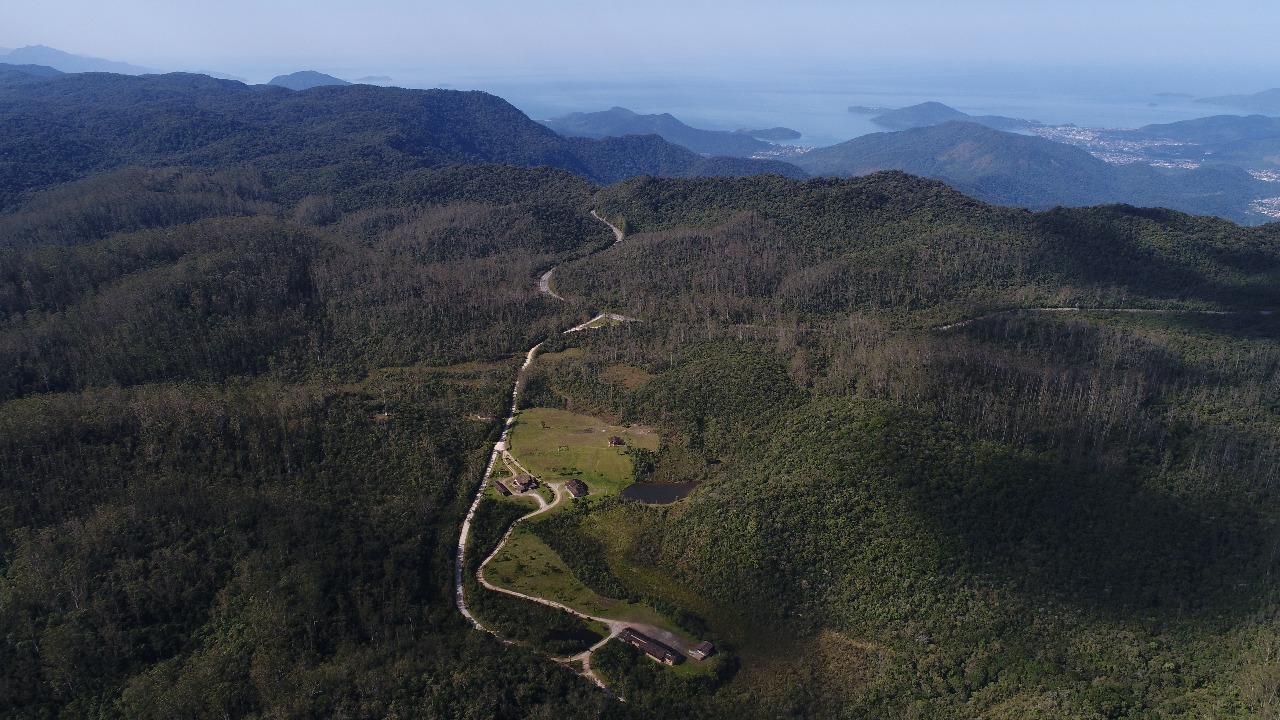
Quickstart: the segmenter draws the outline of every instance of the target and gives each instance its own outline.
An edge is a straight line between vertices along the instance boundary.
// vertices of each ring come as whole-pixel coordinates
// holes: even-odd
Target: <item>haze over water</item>
[[[1256,92],[1280,86],[1280,44],[1273,39],[1280,22],[1280,4],[1272,0],[1147,0],[1016,3],[1005,0],[870,0],[854,3],[831,0],[799,0],[785,4],[755,0],[649,0],[644,3],[603,3],[593,0],[487,0],[469,3],[316,0],[306,3],[233,0],[217,3],[175,3],[162,0],[48,0],[38,3],[12,3],[0,13],[0,48],[38,44],[163,70],[217,71],[259,82],[307,68],[349,79],[388,75],[397,86],[481,89],[502,96],[536,119],[621,106],[642,113],[668,112],[694,126],[718,129],[787,126],[803,133],[800,144],[830,144],[878,130],[867,115],[848,114],[848,105],[900,107],[934,99],[973,114],[994,114],[1089,127],[1129,127],[1237,112],[1159,93],[1205,96]]]
[[[974,115],[999,115],[1040,121],[1048,125],[1073,124],[1086,127],[1135,127],[1223,114],[1244,114],[1233,108],[1195,102],[1193,98],[1235,93],[1251,93],[1280,84],[1280,78],[1270,78],[1265,71],[1236,70],[1151,71],[1129,68],[1071,70],[997,66],[940,72],[935,68],[855,68],[849,70],[735,73],[589,78],[568,73],[515,75],[511,74],[429,73],[407,69],[394,76],[399,85],[483,90],[500,95],[539,121],[572,112],[592,112],[620,106],[642,114],[667,112],[695,127],[723,130],[785,126],[803,133],[796,145],[828,145],[886,129],[871,122],[872,115],[848,112],[848,106],[902,107],[935,100]]]

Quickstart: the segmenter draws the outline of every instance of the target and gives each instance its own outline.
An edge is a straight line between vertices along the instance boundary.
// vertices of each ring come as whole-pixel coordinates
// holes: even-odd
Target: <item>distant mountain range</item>
[[[976,116],[968,114],[939,102],[931,101],[907,107],[883,112],[872,118],[872,122],[886,128],[900,130],[935,125],[960,120],[972,122],[1003,130],[1023,130],[1043,125],[1039,121],[990,115]],[[884,109],[852,106],[850,112],[873,112]]]
[[[972,196],[990,203],[1040,209],[1061,205],[1087,205],[1121,203],[1144,206],[1160,206],[1198,214],[1215,215],[1246,223],[1274,221],[1251,206],[1259,199],[1280,194],[1280,184],[1259,181],[1242,168],[1225,165],[1182,171],[1164,171],[1142,163],[1118,165],[1102,161],[1083,149],[1037,137],[999,131],[973,122],[952,122],[896,132],[866,135],[831,147],[818,148],[790,161],[812,174],[847,177],[894,169],[941,180]]]
[[[76,55],[42,45],[34,45],[11,50],[0,55],[0,62],[16,65],[34,65],[45,66],[69,73],[98,72],[106,72],[133,75],[156,73],[157,70],[127,63],[86,56]]]
[[[1256,112],[1271,113],[1280,113],[1280,88],[1274,88],[1253,94],[1230,95],[1198,99],[1196,102],[1234,107]]]
[[[412,90],[361,85],[316,88],[302,94],[273,86],[254,86],[192,74],[146,75],[80,74],[41,78],[16,70],[0,76],[0,157],[0,206],[22,192],[127,166],[221,168],[249,164],[298,184],[294,192],[302,194],[337,190],[373,173],[457,164],[494,163],[563,168],[603,184],[638,175],[694,176],[711,174],[740,175],[768,172],[801,179],[806,173],[786,163],[735,158],[708,158],[654,136],[603,140],[566,138],[533,121],[501,98],[477,91]]]
[[[311,70],[275,79],[272,85],[253,85],[190,74],[131,76],[115,74],[65,74],[49,65],[0,64],[0,120],[8,130],[0,138],[0,205],[26,191],[130,165],[218,167],[248,164],[287,176],[301,194],[337,188],[379,167],[408,169],[456,164],[492,163],[563,168],[602,184],[640,175],[688,177],[772,173],[798,180],[813,175],[852,176],[893,169],[941,180],[985,202],[1034,208],[1115,203],[1164,207],[1248,223],[1273,222],[1280,182],[1268,182],[1280,167],[1280,118],[1223,116],[1125,131],[1091,131],[1087,141],[1141,150],[1140,162],[1107,163],[1084,149],[1048,139],[1001,131],[978,122],[1033,122],[1001,118],[975,118],[940,103],[927,103],[882,114],[884,122],[925,125],[893,133],[878,133],[778,161],[747,158],[779,147],[752,136],[784,137],[788,128],[734,132],[694,129],[668,114],[640,115],[620,107],[601,113],[576,113],[539,125],[502,99],[485,93],[358,86]],[[1149,165],[1162,160],[1195,168],[1169,171]],[[308,88],[306,93],[289,92],[285,87]]]
[[[563,135],[596,138],[654,134],[701,154],[746,157],[778,149],[775,145],[756,136],[764,136],[770,139],[795,139],[800,134],[788,128],[774,128],[766,130],[718,131],[693,128],[668,113],[641,115],[620,106],[606,111],[587,113],[574,113],[543,121],[546,126]]]
[[[314,87],[329,86],[343,86],[353,84],[345,80],[329,75],[315,71],[306,70],[275,77],[266,84],[295,90],[306,90]]]
[[[46,78],[59,76],[64,74],[63,72],[47,66],[26,64],[12,64],[0,62],[0,75],[4,75],[9,81],[33,80],[37,78]]]

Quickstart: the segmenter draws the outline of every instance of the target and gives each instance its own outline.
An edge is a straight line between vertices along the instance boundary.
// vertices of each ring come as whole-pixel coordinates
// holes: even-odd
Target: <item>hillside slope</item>
[[[479,92],[386,88],[363,85],[312,88],[304,93],[185,74],[140,77],[82,73],[47,80],[0,83],[0,119],[8,130],[0,140],[0,206],[26,191],[132,165],[228,168],[249,163],[275,177],[280,191],[300,198],[308,194],[335,192],[386,173],[451,164],[494,163],[562,168],[595,180],[618,179],[617,167],[626,166],[630,174],[685,174],[702,160],[684,149],[661,142],[627,146],[583,140],[572,143],[533,121],[501,98]],[[777,166],[761,165],[760,172],[773,171]],[[748,168],[751,161],[743,160],[735,167]]]
[[[984,204],[940,182],[893,171],[846,179],[634,177],[602,187],[549,161],[625,178],[643,157],[664,173],[690,172],[693,153],[654,136],[564,140],[483,93],[254,88],[188,76],[135,80],[103,75],[44,84],[33,107],[0,105],[41,154],[4,139],[24,172],[51,171],[10,196],[0,231],[0,717],[788,718],[793,717],[1031,718],[1264,717],[1276,709],[1280,552],[1280,224],[1258,227],[1126,205],[1034,211]],[[540,346],[520,385],[519,407],[559,408],[655,430],[658,450],[628,451],[635,481],[700,481],[690,497],[667,507],[589,497],[565,505],[542,539],[560,561],[520,571],[574,577],[640,602],[719,649],[711,666],[666,668],[615,641],[596,651],[591,664],[627,702],[616,702],[559,662],[601,637],[567,613],[497,594],[469,605],[514,645],[474,630],[456,610],[453,581],[458,534],[508,410],[519,367]],[[475,516],[471,561],[496,547],[511,519],[500,510]],[[564,334],[601,310],[638,320]],[[627,231],[621,243],[591,210]],[[554,298],[537,281],[554,268]]]
[[[719,155],[745,157],[773,149],[773,145],[744,133],[698,129],[685,124],[668,113],[648,115],[640,115],[619,106],[606,111],[590,113],[574,113],[548,120],[543,123],[562,135],[598,138],[655,134],[668,141],[705,155]]]
[[[812,174],[845,177],[867,174],[878,170],[895,169],[941,180],[966,193],[991,203],[1041,209],[1059,205],[1073,206],[1118,203],[1164,207],[1201,214],[1213,214],[1240,222],[1261,223],[1272,219],[1251,210],[1252,202],[1275,193],[1273,185],[1257,180],[1241,169],[1229,167],[1207,167],[1189,171],[1162,171],[1143,164],[1113,166],[1080,149],[1040,138],[999,131],[968,122],[951,122],[898,132],[867,135],[830,147],[816,149],[791,161]]]

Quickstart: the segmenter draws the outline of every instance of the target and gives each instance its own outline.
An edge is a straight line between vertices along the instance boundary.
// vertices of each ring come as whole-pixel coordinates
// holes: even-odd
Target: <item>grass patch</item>
[[[530,511],[535,510],[540,506],[535,498],[528,495],[519,495],[503,496],[490,481],[486,486],[485,493],[485,497],[494,501],[502,503],[515,505]],[[510,483],[504,482],[509,487]]]
[[[555,501],[555,491],[550,486],[545,483],[541,483],[536,490],[549,505]]]
[[[538,355],[538,362],[553,363],[568,359],[584,357],[585,351],[583,348],[575,347],[558,352],[553,352],[543,353]]]
[[[560,557],[539,538],[522,525],[518,525],[507,542],[484,570],[485,578],[490,582],[508,589],[562,603],[595,615],[610,601],[597,595],[575,577]]]
[[[601,378],[612,384],[618,385],[630,390],[634,390],[650,380],[653,376],[642,369],[628,364],[619,363],[608,366],[601,373]]]
[[[659,569],[631,561],[630,556],[644,523],[643,516],[626,507],[616,507],[601,511],[593,512],[583,524],[582,531],[602,548],[605,561],[611,574],[624,586],[637,595],[649,595],[686,609],[704,618],[716,616],[715,609],[703,597],[667,575]]]
[[[593,495],[619,494],[632,480],[631,460],[624,447],[611,447],[607,440],[613,436],[621,437],[628,445],[653,450],[658,448],[660,438],[652,429],[641,426],[616,426],[586,415],[548,408],[531,408],[521,412],[509,438],[510,451],[525,467],[545,482],[559,482],[575,477],[585,482]]]
[[[526,527],[520,523],[494,559],[485,568],[485,577],[489,582],[514,591],[559,602],[589,615],[638,623],[646,623],[661,626],[690,641],[695,640],[668,619],[645,605],[612,599],[598,595],[576,578],[558,554]],[[605,628],[601,634],[608,635]]]

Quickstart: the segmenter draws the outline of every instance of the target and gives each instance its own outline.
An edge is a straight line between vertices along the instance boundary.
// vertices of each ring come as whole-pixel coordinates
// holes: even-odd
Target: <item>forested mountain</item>
[[[707,481],[689,501],[657,515],[630,552],[665,570],[725,613],[711,624],[739,647],[743,677],[773,689],[756,693],[763,715],[930,717],[1173,717],[1263,715],[1273,711],[1276,601],[1274,590],[1276,431],[1280,330],[1276,320],[1280,225],[1246,230],[1223,221],[1123,206],[1030,213],[981,205],[933,182],[893,173],[858,180],[793,183],[778,179],[623,182],[601,192],[601,209],[633,231],[627,242],[559,272],[561,293],[585,296],[647,322],[620,326],[608,337],[573,337],[585,354],[547,369],[543,382],[559,394],[632,420],[679,428],[660,465],[694,467]],[[642,368],[650,379],[633,390],[619,383],[620,366]],[[784,627],[806,639],[761,638],[760,629]],[[805,654],[806,661],[776,662],[779,653]],[[1125,312],[1063,311],[1070,308],[1126,308]]]
[[[742,132],[716,131],[694,128],[680,121],[668,113],[641,115],[620,106],[609,110],[591,113],[573,113],[544,121],[545,125],[563,135],[597,138],[653,134],[701,154],[746,157],[774,149],[774,145]]]
[[[967,122],[952,122],[898,132],[871,134],[792,158],[791,162],[816,175],[855,176],[887,169],[896,169],[941,180],[966,193],[991,203],[1042,209],[1058,205],[1076,206],[1115,203],[1164,207],[1251,223],[1267,222],[1272,219],[1251,208],[1253,201],[1274,195],[1275,185],[1254,178],[1242,168],[1226,165],[1179,171],[1161,170],[1142,163],[1114,166],[1080,149],[1041,138],[1004,132]]]
[[[508,394],[515,352],[581,318],[582,309],[541,299],[531,278],[547,264],[612,238],[607,229],[584,213],[594,187],[565,171],[483,166],[408,172],[326,208],[281,204],[256,175],[132,169],[57,188],[4,215],[4,238],[22,243],[0,250],[2,406],[0,410],[0,578],[0,713],[7,717],[312,714],[429,717],[555,715],[566,705],[590,716],[608,701],[575,677],[521,648],[507,651],[463,624],[452,605],[452,556],[458,525],[482,466],[484,443]]]
[[[63,74],[62,72],[51,67],[41,65],[0,63],[0,72],[5,75],[5,82],[53,77]]]
[[[563,139],[485,94],[335,86],[298,92],[185,76],[88,76],[0,86],[6,196],[0,219],[0,716],[13,717],[775,718],[780,717],[1022,718],[1267,717],[1280,709],[1277,494],[1280,459],[1280,225],[1241,227],[1227,221],[1122,205],[1037,212],[987,205],[936,181],[889,171],[851,179],[633,177],[604,187],[589,179],[761,168],[741,159],[707,159],[655,137]],[[612,641],[591,662],[626,703],[613,699],[560,663],[578,621],[564,612],[495,594],[473,600],[516,644],[474,630],[454,608],[454,550],[527,350],[546,341],[523,381],[521,407],[557,407],[656,429],[659,450],[631,455],[638,480],[701,480],[691,497],[669,507],[587,497],[546,531],[572,574],[653,608],[721,648],[715,674],[665,668]],[[496,546],[506,525],[497,511],[474,523],[472,557]],[[563,334],[603,309],[637,321]],[[553,267],[559,300],[539,291],[538,278]],[[591,209],[628,232],[621,244]]]
[[[372,86],[318,87],[302,92],[187,74],[137,77],[107,74],[78,74],[44,80],[0,83],[0,120],[7,130],[0,138],[0,208],[11,203],[22,192],[129,166],[181,166],[220,170],[248,163],[265,172],[278,193],[296,200],[308,194],[330,194],[387,174],[449,164],[486,162],[563,168],[601,182],[618,178],[619,166],[631,174],[697,174],[701,157],[661,141],[623,147],[589,140],[570,141],[534,122],[502,99],[480,92],[386,88]],[[619,157],[610,148],[650,154]],[[733,167],[743,173],[752,161],[741,160]],[[760,172],[774,171],[781,166],[760,164]]]
[[[998,116],[973,116],[938,102],[931,101],[879,114],[872,118],[872,122],[887,128],[898,130],[936,125],[954,121],[967,121],[1003,130],[1024,129],[1041,125],[1036,121]]]
[[[320,86],[344,86],[353,84],[348,81],[329,75],[315,71],[305,70],[275,77],[266,84],[300,91]]]

